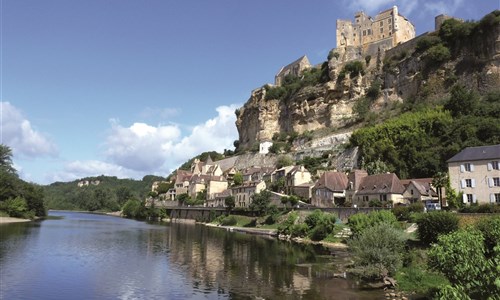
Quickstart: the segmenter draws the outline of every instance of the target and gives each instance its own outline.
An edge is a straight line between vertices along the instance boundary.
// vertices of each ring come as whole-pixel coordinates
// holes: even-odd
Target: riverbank
[[[27,219],[18,218],[10,217],[0,217],[0,224],[21,223],[19,222],[29,222],[33,220]]]

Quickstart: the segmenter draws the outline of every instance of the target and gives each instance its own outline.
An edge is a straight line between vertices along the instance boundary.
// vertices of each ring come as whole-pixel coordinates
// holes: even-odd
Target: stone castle
[[[395,6],[390,9],[381,12],[373,18],[367,15],[363,12],[359,12],[355,14],[354,24],[351,20],[337,20],[336,27],[336,47],[339,48],[352,46],[353,47],[360,47],[364,55],[376,55],[379,49],[384,50],[390,49],[415,37],[415,27],[407,18],[399,14],[397,6]]]

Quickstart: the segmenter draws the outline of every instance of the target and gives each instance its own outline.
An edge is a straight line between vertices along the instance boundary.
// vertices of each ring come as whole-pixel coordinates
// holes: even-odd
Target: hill
[[[70,182],[56,182],[43,187],[45,195],[45,202],[48,209],[78,210],[97,211],[95,210],[114,211],[120,210],[124,203],[130,199],[144,199],[151,190],[153,182],[166,180],[165,178],[151,175],[144,176],[142,180],[124,179],[118,179],[117,177],[105,176],[101,176],[84,178]]]

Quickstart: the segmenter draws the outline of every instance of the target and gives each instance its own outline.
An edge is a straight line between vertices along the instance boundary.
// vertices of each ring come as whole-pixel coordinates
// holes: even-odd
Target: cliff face
[[[444,99],[451,85],[459,82],[481,93],[500,88],[500,25],[496,26],[484,36],[475,38],[482,46],[474,48],[466,46],[458,53],[453,53],[450,59],[436,67],[429,63],[428,54],[415,52],[415,47],[422,36],[387,51],[369,59],[363,56],[358,48],[350,47],[335,49],[335,54],[328,61],[328,80],[324,83],[302,87],[290,97],[284,100],[266,99],[266,86],[253,91],[250,98],[239,111],[236,123],[239,134],[240,149],[250,149],[263,140],[271,140],[275,133],[286,132],[294,132],[301,133],[326,128],[337,129],[353,123],[355,117],[353,110],[354,105],[364,97],[375,79],[379,78],[383,82],[380,96],[371,103],[370,110],[375,112],[385,109],[390,102],[402,102],[417,98],[422,99]],[[364,66],[364,72],[351,78],[350,74],[345,72],[345,65],[353,61],[360,61]]]

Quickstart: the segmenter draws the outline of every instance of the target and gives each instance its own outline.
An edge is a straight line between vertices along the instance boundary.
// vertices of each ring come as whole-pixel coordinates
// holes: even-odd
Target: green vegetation
[[[306,216],[303,222],[299,222],[299,214],[296,212],[289,213],[287,219],[278,226],[278,234],[287,235],[293,237],[309,238],[314,241],[320,241],[325,239],[330,236],[331,238],[335,232],[336,224],[336,216],[332,214],[323,212],[319,210],[315,210],[314,212]]]
[[[28,183],[19,178],[17,172],[13,166],[12,159],[12,150],[7,146],[0,144],[0,211],[12,217],[16,217],[33,219],[35,217],[41,217],[46,216],[46,207],[44,201],[44,195],[43,190],[41,187],[34,184]]]
[[[365,73],[365,67],[362,61],[351,61],[347,63],[346,63],[342,70],[339,73],[337,79],[338,81],[342,81],[346,76],[348,73],[350,77],[350,78],[354,78],[361,74],[362,75],[366,74]]]
[[[249,206],[250,210],[254,211],[260,216],[264,215],[268,211],[270,203],[271,203],[271,192],[264,190],[259,193],[252,195],[252,201],[250,205]]]
[[[439,237],[437,244],[433,245],[429,252],[429,266],[434,269],[444,274],[446,278],[450,281],[450,284],[440,289],[438,296],[441,299],[452,299],[456,295],[461,295],[460,299],[496,299],[500,298],[500,247],[497,233],[494,242],[496,245],[491,252],[486,252],[485,239],[483,233],[479,230],[475,228],[469,227]]]
[[[436,242],[439,235],[446,234],[457,230],[459,221],[456,214],[444,211],[436,211],[423,214],[417,219],[418,231],[418,236],[421,242],[426,244],[430,244]]]
[[[362,213],[358,213],[351,216],[348,220],[348,224],[351,229],[353,236],[359,236],[368,228],[374,227],[376,225],[382,223],[386,223],[396,228],[400,226],[399,225],[396,218],[392,212],[387,210],[378,210],[366,214]]]
[[[278,100],[287,101],[293,98],[293,96],[297,94],[297,92],[306,87],[314,86],[320,84],[322,84],[329,81],[328,68],[328,63],[326,62],[322,64],[321,68],[311,68],[307,70],[303,71],[300,77],[293,75],[289,75],[285,76],[281,86],[272,86],[266,85],[265,88],[266,92],[265,99],[268,100]]]
[[[46,197],[46,203],[49,209],[77,210],[100,211],[119,211],[127,201],[131,199],[145,199],[150,193],[153,182],[158,181],[165,181],[166,179],[162,177],[150,175],[144,176],[142,180],[124,179],[119,179],[113,176],[106,176],[103,175],[95,177],[89,177],[70,182],[57,182],[43,187]],[[161,192],[171,187],[171,184],[160,184],[159,188]],[[87,186],[78,186],[78,181],[87,181],[91,184]]]
[[[393,224],[382,221],[364,229],[360,232],[351,240],[348,243],[354,259],[354,265],[350,270],[351,273],[358,275],[362,278],[370,280],[382,279],[386,275],[394,275],[398,269],[402,266],[403,258],[403,252],[406,239],[402,229],[395,228]]]
[[[412,112],[405,113],[380,124],[362,128],[354,132],[350,140],[352,146],[359,146],[362,159],[365,167],[371,163],[381,161],[385,163],[389,171],[396,172],[400,178],[419,178],[432,177],[438,173],[446,171],[445,161],[465,147],[500,143],[500,124],[497,119],[500,114],[500,92],[493,92],[481,97],[472,92],[461,85],[454,85],[450,97],[444,103],[445,110],[438,108],[427,108]]]
[[[190,170],[191,166],[195,159],[199,159],[201,161],[205,161],[208,159],[209,155],[213,161],[215,161],[220,160],[224,158],[224,155],[219,153],[215,151],[208,151],[200,154],[190,159],[179,167],[179,169],[184,170]],[[233,144],[234,144],[235,148],[238,148],[239,144],[239,140],[235,140]]]

